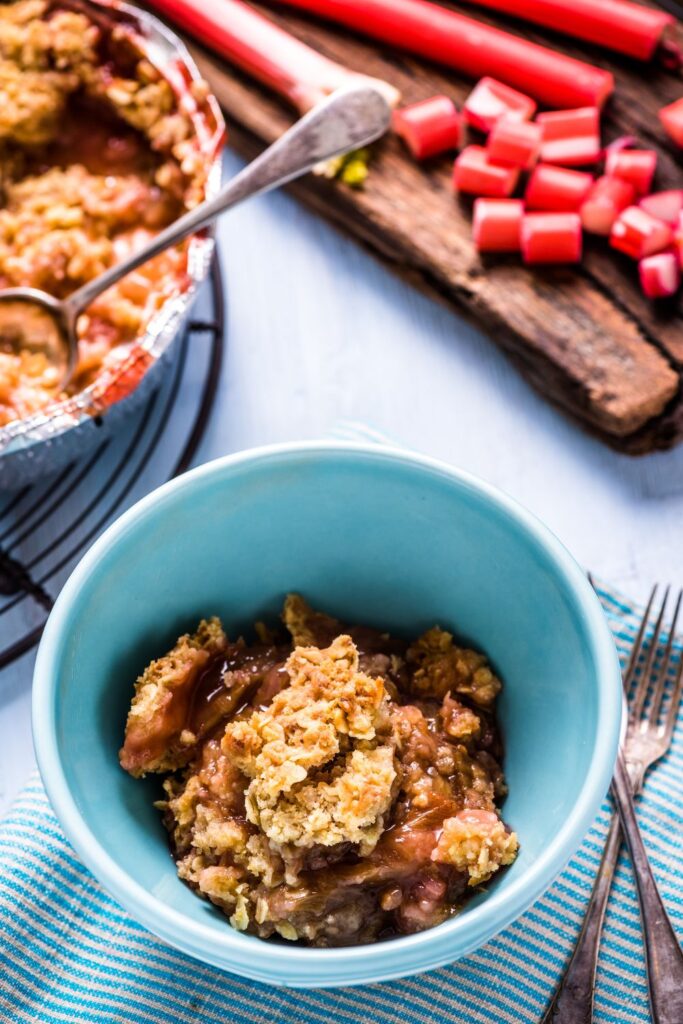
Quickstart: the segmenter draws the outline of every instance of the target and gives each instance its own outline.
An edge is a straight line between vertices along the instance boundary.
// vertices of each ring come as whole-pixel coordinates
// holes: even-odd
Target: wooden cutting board
[[[417,165],[393,136],[375,145],[370,177],[362,191],[310,175],[290,187],[308,205],[371,248],[414,284],[447,300],[478,322],[542,394],[616,449],[635,454],[671,447],[683,438],[683,323],[680,298],[654,304],[641,297],[635,263],[608,249],[604,241],[588,238],[585,259],[579,268],[525,269],[516,257],[478,257],[471,240],[471,201],[454,197],[451,185],[452,156]],[[683,95],[683,78],[533,29],[458,4],[457,9],[612,69],[618,84],[603,121],[606,139],[629,133],[659,151],[657,188],[683,187],[680,156],[667,141],[657,119],[657,108]],[[473,82],[341,29],[289,11],[253,5],[324,54],[348,66],[386,79],[399,87],[406,103],[443,91],[462,103]],[[193,54],[224,108],[232,146],[248,158],[277,137],[294,116],[277,98],[193,43]]]

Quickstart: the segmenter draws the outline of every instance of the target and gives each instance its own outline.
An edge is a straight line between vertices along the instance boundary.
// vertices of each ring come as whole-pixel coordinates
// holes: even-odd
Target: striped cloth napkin
[[[607,800],[578,853],[552,887],[524,916],[475,954],[450,966],[415,977],[378,985],[314,991],[283,989],[252,982],[202,964],[164,944],[135,922],[107,895],[79,861],[63,835],[37,775],[31,779],[6,818],[0,822],[0,1021],[34,1024],[74,1024],[78,1022],[151,1024],[375,1024],[532,1024],[539,1021],[576,940],[599,862],[611,808]],[[622,850],[607,914],[597,982],[595,1021],[601,1024],[639,1024],[650,1020],[637,902],[629,862]],[[683,933],[683,865],[680,861],[680,839],[683,829],[683,717],[681,713],[671,750],[651,775],[639,804],[639,818],[654,870],[675,927]],[[599,594],[622,659],[627,659],[643,610],[602,587]],[[386,443],[387,438],[362,423],[339,423],[332,436],[340,439]]]
[[[32,778],[8,816],[0,824],[0,1021],[54,1024],[133,1022],[137,1024],[326,1024],[414,1024],[531,1024],[538,1021],[575,942],[598,863],[609,814],[607,801],[577,855],[549,891],[516,923],[470,957],[439,970],[405,980],[356,988],[307,991],[280,989],[245,980],[204,965],[168,947],[128,917],[79,862],[62,833],[37,776]],[[649,1018],[637,903],[628,859],[622,854],[608,911],[597,985],[596,1022],[646,1022]],[[680,862],[680,839],[683,829],[683,719],[681,715],[673,749],[652,773],[639,806],[639,818],[654,868],[675,927],[683,933],[683,866]],[[623,660],[637,631],[640,610],[603,588],[599,594]]]

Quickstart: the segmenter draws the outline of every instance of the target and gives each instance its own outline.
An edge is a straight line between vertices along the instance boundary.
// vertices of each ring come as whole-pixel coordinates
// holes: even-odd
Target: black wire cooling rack
[[[72,463],[47,482],[31,485],[0,501],[0,670],[37,644],[57,594],[80,557],[112,520],[150,490],[188,468],[202,440],[214,402],[221,368],[225,333],[225,314],[221,268],[216,257],[205,293],[197,299],[196,317],[189,324],[182,339],[177,360],[161,387],[115,436],[105,441],[83,461]]]

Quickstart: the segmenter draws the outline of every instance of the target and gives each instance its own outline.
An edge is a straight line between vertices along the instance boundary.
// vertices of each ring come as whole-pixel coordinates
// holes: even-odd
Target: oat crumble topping
[[[282,614],[285,631],[259,622],[254,643],[228,640],[218,619],[203,620],[195,633],[182,636],[168,654],[152,662],[137,681],[120,757],[122,766],[136,777],[153,771],[165,775],[160,802],[180,878],[224,911],[234,928],[321,947],[368,942],[432,927],[460,910],[467,894],[516,858],[518,839],[502,822],[498,808],[506,789],[500,765],[502,750],[492,710],[501,685],[481,653],[456,646],[453,636],[435,627],[410,644],[367,627],[351,627],[312,609],[300,595],[288,595]]]
[[[393,743],[379,744],[378,729],[388,734],[387,698],[382,679],[374,679],[358,671],[358,653],[350,637],[341,635],[326,649],[297,647],[284,665],[291,682],[263,712],[255,712],[247,719],[228,724],[222,742],[223,751],[251,780],[245,792],[247,816],[272,842],[304,847],[331,846],[344,842],[358,843],[363,854],[376,846],[397,775],[394,765]],[[334,767],[316,779],[315,770],[333,763]]]

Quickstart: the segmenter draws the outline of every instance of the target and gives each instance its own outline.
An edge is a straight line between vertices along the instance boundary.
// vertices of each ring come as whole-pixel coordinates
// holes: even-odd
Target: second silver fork
[[[654,627],[652,640],[631,702],[625,748],[620,750],[613,785],[613,791],[626,832],[637,884],[642,919],[653,1024],[683,1024],[683,956],[654,882],[633,810],[633,796],[640,792],[646,771],[668,751],[681,698],[683,657],[679,660],[668,705],[663,713],[667,682],[672,662],[672,649],[683,594],[679,592],[663,654],[657,665],[657,654],[668,595],[667,587]],[[622,825],[615,811],[612,817],[601,861],[582,928],[571,961],[543,1019],[543,1024],[588,1024],[592,1021],[595,978],[603,921],[622,840]],[[644,649],[646,632],[657,588],[653,587],[624,675],[624,688],[626,696],[634,684],[638,664]],[[651,680],[653,688],[649,707],[645,706]]]

